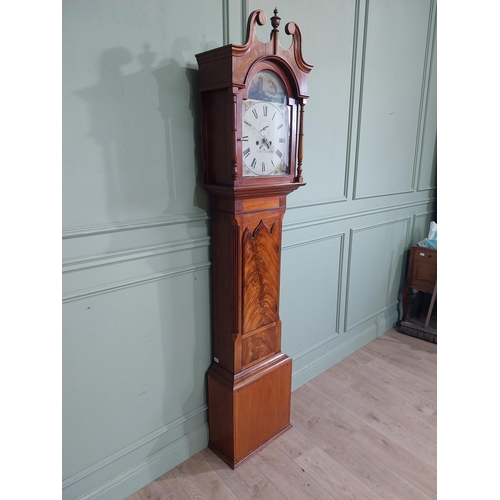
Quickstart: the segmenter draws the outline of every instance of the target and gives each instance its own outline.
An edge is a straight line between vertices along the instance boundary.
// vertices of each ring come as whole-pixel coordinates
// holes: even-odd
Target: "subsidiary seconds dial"
[[[288,143],[289,131],[286,108],[268,101],[257,101],[251,103],[243,113],[242,128],[242,157],[245,176],[278,175],[288,174]]]

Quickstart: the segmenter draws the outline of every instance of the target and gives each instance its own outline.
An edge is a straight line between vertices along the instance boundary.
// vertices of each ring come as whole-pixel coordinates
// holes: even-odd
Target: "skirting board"
[[[298,369],[292,369],[292,391],[297,389],[336,364],[376,338],[389,330],[395,326],[397,319],[397,312],[386,318],[381,319],[361,333],[356,335],[352,338],[338,345],[320,355],[310,363]],[[334,341],[336,344],[338,337]],[[324,345],[321,350],[325,350]]]
[[[114,500],[126,498],[178,465],[205,448],[208,442],[208,424],[205,424],[155,453],[132,468],[127,470],[118,476],[111,479],[92,491],[78,497],[74,500]],[[63,500],[69,500],[74,498],[63,493]]]

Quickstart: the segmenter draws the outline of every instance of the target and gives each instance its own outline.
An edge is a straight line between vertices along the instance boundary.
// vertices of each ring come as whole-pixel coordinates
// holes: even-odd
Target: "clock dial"
[[[246,100],[243,105],[244,109],[242,124],[242,148],[243,176],[256,176],[285,175],[289,173],[288,151],[289,147],[289,130],[287,108],[283,105],[267,101],[260,101]]]

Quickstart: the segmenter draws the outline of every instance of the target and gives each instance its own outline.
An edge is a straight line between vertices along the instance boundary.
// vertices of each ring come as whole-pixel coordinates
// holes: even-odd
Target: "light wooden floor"
[[[205,449],[131,496],[127,500],[193,499],[216,500],[234,499],[289,500],[326,500],[336,499],[367,500],[374,499],[427,500],[436,498],[436,424],[437,418],[436,395],[436,345],[391,330],[292,393],[292,428],[234,471],[209,450]]]

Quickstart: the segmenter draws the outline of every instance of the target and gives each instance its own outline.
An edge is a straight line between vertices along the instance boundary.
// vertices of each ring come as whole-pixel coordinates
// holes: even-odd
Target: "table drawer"
[[[427,263],[436,267],[437,265],[437,251],[435,250],[423,248],[422,249],[418,248],[413,248],[413,258],[415,263],[419,262],[422,263]]]
[[[409,278],[411,286],[416,289],[424,292],[431,293],[433,292],[437,277],[437,250],[418,247],[413,247],[412,250],[410,271],[411,271]]]

